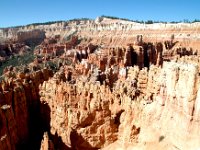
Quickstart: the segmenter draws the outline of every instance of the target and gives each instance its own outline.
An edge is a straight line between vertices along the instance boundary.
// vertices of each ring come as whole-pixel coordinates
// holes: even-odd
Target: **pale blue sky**
[[[97,16],[106,15],[119,17],[126,18],[134,20],[139,20],[172,21],[178,21],[186,19],[191,20],[200,19],[200,0],[0,0],[0,27],[6,27],[10,26],[23,25],[32,23],[52,21],[61,20],[66,20],[76,18],[96,18]]]

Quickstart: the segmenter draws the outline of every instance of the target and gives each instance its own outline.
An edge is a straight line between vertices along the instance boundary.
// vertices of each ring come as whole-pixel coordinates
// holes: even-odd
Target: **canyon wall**
[[[38,122],[30,122],[30,121],[34,115],[31,111],[33,109],[39,105],[40,101],[38,88],[39,86],[43,81],[48,79],[51,75],[51,71],[46,69],[43,69],[43,70],[35,72],[36,73],[26,75],[21,73],[18,74],[17,78],[14,79],[10,78],[1,83],[0,90],[1,88],[0,105],[1,106],[0,113],[0,138],[1,136],[0,143],[0,148],[3,150],[12,150],[19,149],[23,148],[24,144],[27,143],[29,138],[33,131],[29,130],[33,126],[37,126]],[[34,119],[39,120],[39,117]],[[31,123],[35,123],[33,125],[29,124]],[[34,113],[36,112],[35,110]]]
[[[17,41],[19,42],[23,42],[27,44],[34,44],[32,43],[36,44],[40,44],[45,38],[45,32],[41,30],[34,30],[30,31],[19,31],[17,34]]]
[[[0,39],[15,39],[15,40],[24,38],[28,36],[28,40],[30,37],[34,38],[37,34],[37,38],[44,36],[43,33],[39,35],[38,32],[45,32],[46,37],[52,37],[56,35],[60,35],[63,39],[76,32],[77,32],[79,36],[84,38],[91,39],[91,38],[101,44],[102,43],[111,41],[110,45],[116,44],[121,45],[121,43],[132,42],[136,41],[138,35],[143,35],[143,39],[147,42],[162,42],[167,40],[171,40],[171,36],[174,35],[176,41],[182,41],[182,44],[189,46],[194,46],[195,49],[198,45],[200,38],[199,34],[200,30],[200,25],[198,22],[194,23],[179,23],[175,24],[171,23],[165,23],[143,24],[134,22],[115,19],[103,18],[98,18],[95,20],[82,20],[66,22],[56,23],[48,25],[33,25],[11,28],[0,29]],[[24,36],[19,36],[23,34],[27,34]],[[119,42],[119,39],[121,39],[121,42]]]

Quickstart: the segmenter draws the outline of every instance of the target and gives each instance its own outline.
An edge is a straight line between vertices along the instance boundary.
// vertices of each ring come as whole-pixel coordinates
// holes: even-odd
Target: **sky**
[[[40,23],[50,21],[67,20],[77,18],[89,18],[93,19],[99,16],[103,15],[112,16],[134,20],[140,20],[148,21],[146,20],[163,21],[168,21],[166,22],[175,21],[180,21],[185,19],[192,20],[196,19],[200,19],[200,0],[0,0],[0,27],[7,27],[20,25],[24,25],[32,23]]]

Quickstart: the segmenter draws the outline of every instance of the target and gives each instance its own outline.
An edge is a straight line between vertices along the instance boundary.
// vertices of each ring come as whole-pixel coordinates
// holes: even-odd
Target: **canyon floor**
[[[200,23],[163,23],[143,24],[124,20],[99,17],[94,20],[76,20],[47,24],[42,24],[0,29],[0,115],[0,150],[95,150],[99,149],[107,150],[200,150],[200,27]]]

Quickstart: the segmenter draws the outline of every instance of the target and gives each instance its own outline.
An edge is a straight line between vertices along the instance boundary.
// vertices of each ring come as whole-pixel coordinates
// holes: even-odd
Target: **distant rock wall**
[[[58,23],[53,24],[49,25],[36,25],[13,28],[0,29],[0,39],[11,39],[28,40],[30,37],[35,38],[41,38],[45,35],[47,37],[54,37],[55,35],[59,35],[63,38],[67,36],[68,34],[76,31],[79,36],[86,38],[92,38],[104,42],[107,38],[108,42],[111,40],[113,41],[111,43],[120,45],[120,41],[116,42],[117,38],[120,39],[123,44],[125,41],[134,42],[138,34],[143,36],[144,41],[149,42],[162,42],[167,40],[171,40],[172,35],[174,35],[174,40],[182,41],[182,45],[186,47],[190,45],[194,49],[199,46],[199,42],[200,24],[198,23],[180,23],[176,24],[164,23],[144,24],[127,21],[119,20],[115,19],[101,18],[100,21],[96,21],[91,20],[85,21],[77,21]],[[181,35],[180,33],[181,30]]]
[[[24,31],[19,31],[17,34],[17,41],[20,42],[25,42],[25,43],[30,45],[31,44],[39,44],[44,40],[46,36],[45,37],[45,32],[41,30],[31,30],[33,31],[28,31],[22,32]]]

